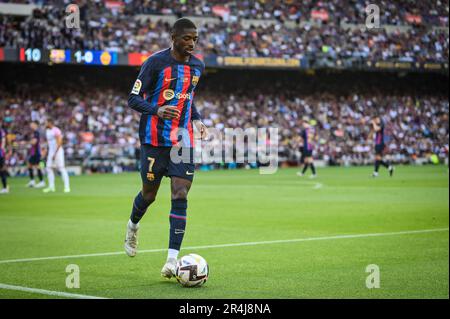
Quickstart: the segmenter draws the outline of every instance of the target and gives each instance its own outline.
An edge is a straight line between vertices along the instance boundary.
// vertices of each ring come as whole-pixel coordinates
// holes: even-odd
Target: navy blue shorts
[[[38,165],[40,163],[41,159],[41,155],[40,154],[36,154],[31,156],[28,158],[28,163],[32,165]]]
[[[302,154],[304,158],[312,157],[313,156],[313,152],[312,150],[304,149],[303,154]]]
[[[172,155],[178,154],[180,156],[175,156],[171,159],[171,153],[172,147],[156,147],[143,144],[141,147],[141,154],[140,158],[141,166],[140,173],[141,171],[141,178],[143,183],[152,185],[159,184],[164,176],[170,177],[174,176],[193,181],[195,166],[193,158],[193,148],[187,148],[183,150],[187,158],[183,158],[181,155],[181,149],[174,148]]]
[[[375,147],[375,154],[378,155],[383,155],[385,149],[385,145],[381,144],[377,145]]]

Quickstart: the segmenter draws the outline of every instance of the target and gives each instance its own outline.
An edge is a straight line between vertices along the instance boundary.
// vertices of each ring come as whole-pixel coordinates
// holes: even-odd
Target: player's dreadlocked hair
[[[171,32],[174,34],[178,34],[182,32],[185,29],[197,29],[196,25],[189,19],[185,18],[180,18],[173,24]]]

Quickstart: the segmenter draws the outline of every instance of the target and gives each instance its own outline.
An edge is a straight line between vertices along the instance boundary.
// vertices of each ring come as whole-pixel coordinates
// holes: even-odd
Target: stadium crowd
[[[225,1],[215,0],[211,1],[201,0],[159,1],[150,1],[131,0],[125,1],[127,10],[144,14],[171,14],[197,16],[210,16],[219,15],[225,19],[233,21],[240,19],[276,19],[280,21],[296,21],[313,19],[318,17],[334,22],[360,23],[366,19],[365,9],[367,5],[374,3],[380,7],[380,20],[381,24],[398,25],[408,24],[408,14],[420,15],[425,22],[437,25],[439,24],[448,25],[448,3],[444,1],[429,1],[420,3],[406,0],[398,1],[389,1],[385,0],[371,1],[345,0],[320,1],[314,0],[294,1],[296,0],[272,1],[263,0],[255,1]]]
[[[0,2],[29,3],[48,5],[34,11],[31,17],[18,17],[0,14],[0,47],[20,47],[90,49],[109,50],[123,53],[132,52],[155,52],[170,45],[170,25],[160,19],[138,19],[137,14],[213,16],[221,16],[218,23],[205,22],[198,24],[200,36],[197,52],[204,55],[210,54],[249,57],[269,57],[356,60],[372,60],[416,62],[449,62],[448,3],[440,0],[426,1],[376,1],[380,7],[381,23],[399,26],[416,24],[419,15],[422,25],[392,33],[385,30],[344,29],[342,22],[359,24],[366,20],[365,6],[370,2],[364,0],[300,1],[223,1],[213,0],[145,1],[125,0],[122,7],[109,7],[106,1],[74,1],[80,6],[81,29],[69,29],[61,22],[66,14],[63,6],[73,1],[33,0],[11,1],[0,0]],[[448,156],[448,97],[407,94],[388,94],[378,91],[341,94],[331,90],[313,90],[306,93],[289,86],[273,89],[271,83],[249,90],[231,91],[210,87],[196,96],[196,103],[208,126],[220,129],[227,127],[280,127],[280,156],[287,161],[298,161],[300,157],[298,136],[301,120],[311,121],[320,133],[315,156],[332,164],[363,164],[373,159],[372,142],[369,138],[370,118],[377,113],[382,114],[387,124],[388,146],[392,159],[398,162],[409,162],[432,153],[437,154],[443,158]],[[91,158],[135,158],[138,145],[136,134],[139,116],[127,108],[126,92],[114,89],[96,90],[75,81],[73,86],[61,89],[35,88],[22,83],[17,93],[0,87],[0,107],[2,118],[14,147],[8,157],[10,165],[22,165],[26,158],[26,149],[29,132],[23,124],[33,120],[44,124],[46,117],[52,117],[63,131],[66,144],[66,155],[69,161]],[[276,21],[267,25],[242,23],[241,19],[274,19]],[[446,30],[428,26],[448,26]],[[286,22],[297,22],[294,28]]]
[[[345,165],[369,163],[373,158],[373,141],[369,136],[371,128],[370,119],[376,114],[381,114],[386,124],[387,144],[391,158],[396,162],[411,163],[417,158],[437,154],[442,158],[448,157],[449,125],[448,121],[449,105],[448,98],[428,97],[415,98],[408,95],[394,95],[388,96],[380,94],[340,96],[332,92],[309,95],[298,94],[294,91],[272,92],[266,93],[262,88],[258,91],[245,94],[236,94],[204,92],[196,97],[196,104],[207,126],[216,128],[222,131],[226,128],[279,127],[279,154],[282,161],[298,162],[301,155],[299,151],[300,141],[298,137],[303,119],[309,121],[317,128],[318,138],[315,156],[331,164]],[[27,90],[25,86],[22,94],[11,95],[3,91],[0,102],[4,122],[14,149],[9,155],[9,165],[23,165],[26,158],[26,151],[29,131],[24,124],[34,120],[43,124],[46,118],[53,118],[64,133],[66,156],[69,161],[99,157],[123,158],[134,158],[138,146],[137,134],[139,114],[127,108],[127,94],[119,94],[114,90],[89,91],[88,89],[76,91],[72,88],[58,93],[26,94]]]
[[[391,60],[413,62],[447,62],[449,57],[448,29],[436,28],[414,27],[406,31],[389,33],[383,30],[369,32],[363,29],[345,29],[333,21],[326,23],[306,23],[293,28],[287,27],[281,22],[264,25],[243,25],[239,19],[223,19],[218,23],[205,22],[199,25],[200,39],[198,47],[199,53],[251,57],[265,57],[302,58],[319,56],[331,59]],[[62,22],[66,13],[62,7],[48,6],[34,12],[33,16],[25,19],[0,15],[0,47],[33,47],[50,49],[57,48],[88,49],[109,50],[123,53],[132,52],[155,52],[168,46],[170,39],[170,24],[161,20],[144,20],[136,19],[134,8],[119,14],[106,9],[103,2],[96,2],[99,6],[91,5],[85,10],[81,10],[82,27],[78,29],[67,29]],[[246,11],[240,7],[249,8],[250,1],[237,1],[228,3],[236,5],[236,12]],[[360,1],[351,6],[345,6],[335,11],[337,15],[342,14],[352,8],[359,12]],[[338,6],[339,0],[328,2],[306,2],[312,6]],[[254,8],[264,8],[276,16],[277,9],[271,7],[275,2],[266,2],[266,5],[255,5]],[[178,4],[200,12],[194,8],[208,6],[202,1],[193,1],[192,5]],[[148,5],[159,13],[162,9],[157,6],[166,2],[152,1]],[[428,6],[416,5],[421,10],[427,10]],[[139,6],[143,10],[148,7],[144,4]],[[405,5],[413,2],[399,1]],[[128,5],[133,6],[136,2],[130,1]],[[436,5],[441,11],[443,5]],[[189,10],[182,14],[192,14]],[[356,18],[348,18],[351,23]]]
[[[225,1],[219,0],[178,0],[174,1],[168,0],[153,1],[149,0],[130,0],[116,1],[108,7],[108,0],[67,0],[63,1],[51,0],[0,0],[0,2],[37,4],[42,5],[66,5],[70,3],[75,3],[90,10],[102,10],[104,14],[109,8],[127,14],[177,15],[210,17],[219,16],[226,20],[235,21],[239,19],[276,19],[280,21],[297,21],[318,18],[334,22],[362,23],[366,17],[365,7],[370,4],[376,4],[380,9],[380,20],[381,24],[398,25],[405,25],[417,22],[417,15],[425,23],[436,25],[448,26],[449,3],[441,0],[421,1],[399,0],[395,1],[381,0],[374,1],[362,0],[333,0],[329,1],[307,0],[298,1],[292,0],[278,0],[274,1],[262,0]],[[118,1],[121,5],[117,6]]]

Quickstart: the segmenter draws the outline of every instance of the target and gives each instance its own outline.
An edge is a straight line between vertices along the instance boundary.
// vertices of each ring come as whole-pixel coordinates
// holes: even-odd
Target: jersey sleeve
[[[197,120],[201,120],[201,116],[196,107],[194,101],[192,103],[192,112],[191,117],[192,121]]]
[[[148,91],[154,72],[153,64],[151,60],[147,60],[143,65],[130,93],[128,99],[128,106],[134,110],[143,114],[156,115],[157,111],[157,106],[150,103],[144,99],[144,92]]]
[[[192,110],[191,119],[192,121],[197,120],[201,120],[201,116],[197,109],[194,100],[192,103]],[[203,61],[199,60],[200,64],[200,74],[203,74],[205,67],[205,65]]]

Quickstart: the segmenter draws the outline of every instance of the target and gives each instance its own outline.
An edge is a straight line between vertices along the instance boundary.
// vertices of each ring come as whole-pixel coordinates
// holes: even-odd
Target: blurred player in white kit
[[[48,187],[43,190],[44,193],[55,192],[55,178],[54,169],[58,169],[61,175],[64,185],[64,193],[70,193],[69,177],[65,165],[63,144],[63,140],[61,130],[55,126],[52,120],[48,119],[46,123],[47,155],[46,169],[47,173],[48,181]]]

